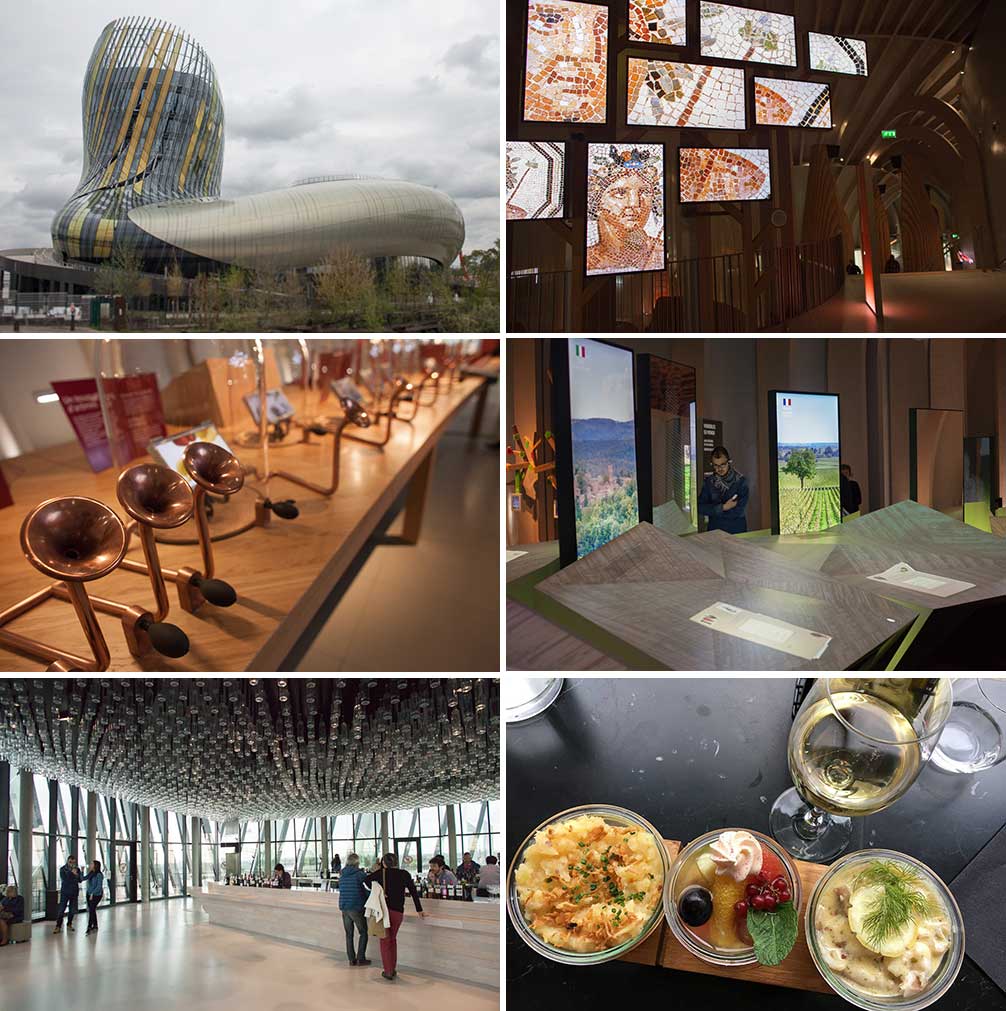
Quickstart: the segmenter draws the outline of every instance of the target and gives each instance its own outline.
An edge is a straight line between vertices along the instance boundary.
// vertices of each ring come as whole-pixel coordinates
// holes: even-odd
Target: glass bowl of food
[[[692,954],[707,962],[722,966],[740,966],[758,963],[773,965],[782,961],[792,948],[796,939],[802,890],[800,876],[790,855],[774,839],[746,829],[720,829],[703,834],[682,848],[672,866],[665,883],[663,903],[665,916],[675,938]]]
[[[868,1011],[917,1011],[932,1004],[949,990],[962,966],[965,944],[963,919],[951,891],[930,868],[908,855],[887,849],[869,849],[849,854],[835,862],[818,882],[807,904],[805,928],[811,956],[823,978],[835,992],[849,1002]]]
[[[662,891],[670,862],[661,836],[651,824],[637,814],[617,806],[598,804],[575,807],[555,814],[532,831],[518,848],[508,871],[507,906],[511,922],[526,944],[545,958],[571,965],[591,965],[617,958],[643,941],[660,922]]]

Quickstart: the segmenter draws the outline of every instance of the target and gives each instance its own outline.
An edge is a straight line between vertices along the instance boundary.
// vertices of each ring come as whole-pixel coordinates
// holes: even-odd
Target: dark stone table
[[[777,795],[791,785],[785,757],[795,683],[794,678],[620,678],[568,677],[563,693],[548,711],[530,722],[507,727],[507,863],[527,834],[553,813],[579,804],[601,802],[624,806],[646,817],[666,837],[687,841],[712,828],[738,826],[768,832],[768,812]],[[595,967],[567,967],[536,956],[507,923],[506,968],[508,1003],[515,1008],[619,1007],[627,1000],[655,998],[673,1008],[762,1008],[827,1011],[853,1007],[837,997],[616,961]],[[974,776],[949,776],[929,766],[905,796],[881,813],[856,820],[851,849],[887,847],[913,854],[949,882],[1006,821],[1006,763]],[[1006,995],[967,957],[956,984],[933,1008],[943,1011],[1006,1011]]]

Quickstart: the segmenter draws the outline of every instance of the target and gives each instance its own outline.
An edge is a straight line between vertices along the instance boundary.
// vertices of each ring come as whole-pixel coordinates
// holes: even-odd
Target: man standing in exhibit
[[[724,446],[716,446],[711,455],[713,472],[704,475],[703,485],[698,501],[699,515],[707,517],[707,530],[722,530],[731,534],[747,532],[746,507],[749,496],[748,482],[744,475],[734,469],[728,452]]]
[[[857,481],[853,480],[851,466],[843,463],[840,474],[840,497],[842,516],[850,515],[860,510],[862,499],[861,489]]]

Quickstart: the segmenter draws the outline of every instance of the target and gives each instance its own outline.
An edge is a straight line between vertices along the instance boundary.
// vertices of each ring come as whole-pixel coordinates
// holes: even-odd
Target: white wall
[[[48,390],[51,381],[87,378],[94,374],[91,365],[93,340],[79,339],[0,339],[0,458],[6,458],[74,440],[74,434],[60,403],[38,404],[35,399],[35,392]]]

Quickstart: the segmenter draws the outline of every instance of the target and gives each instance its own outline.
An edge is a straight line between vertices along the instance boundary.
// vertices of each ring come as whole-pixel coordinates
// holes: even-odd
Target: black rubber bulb
[[[312,434],[323,436],[328,434],[328,430],[322,426],[316,425],[311,427],[307,430]]]
[[[172,623],[148,621],[140,621],[138,626],[147,633],[155,650],[165,656],[176,658],[186,655],[190,647],[189,639],[182,629]]]
[[[230,607],[236,602],[237,596],[233,587],[227,582],[216,579],[200,579],[192,581],[200,593],[209,603],[219,607]]]
[[[279,517],[288,520],[296,519],[299,515],[299,510],[293,500],[283,500],[276,502],[271,502],[268,507]]]

